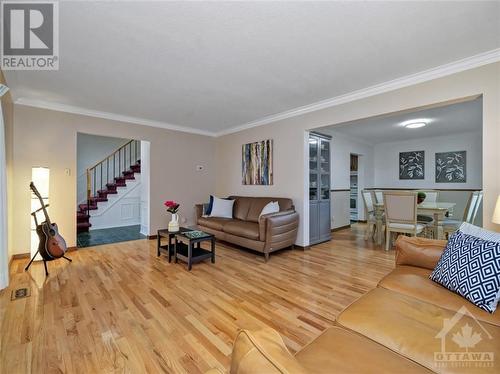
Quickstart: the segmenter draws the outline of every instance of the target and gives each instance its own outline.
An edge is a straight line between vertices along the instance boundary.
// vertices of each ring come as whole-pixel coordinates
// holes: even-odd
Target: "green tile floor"
[[[77,245],[79,248],[99,245],[142,239],[147,238],[140,233],[140,225],[129,226],[94,230],[87,232],[79,233],[77,236]]]

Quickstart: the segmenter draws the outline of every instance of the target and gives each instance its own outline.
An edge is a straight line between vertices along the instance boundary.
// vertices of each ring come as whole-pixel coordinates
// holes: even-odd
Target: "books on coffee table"
[[[184,232],[181,234],[189,239],[194,239],[210,236],[210,234],[204,232],[199,230],[194,230],[190,231]]]

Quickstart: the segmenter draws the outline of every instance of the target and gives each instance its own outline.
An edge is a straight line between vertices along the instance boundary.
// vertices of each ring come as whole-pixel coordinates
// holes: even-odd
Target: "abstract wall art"
[[[243,185],[273,185],[273,140],[271,139],[245,144],[242,147],[242,181]]]
[[[454,151],[452,152],[443,152],[435,154],[435,183],[466,183],[466,151]]]
[[[399,152],[399,180],[417,180],[424,179],[425,163],[425,151],[413,151],[409,152]]]

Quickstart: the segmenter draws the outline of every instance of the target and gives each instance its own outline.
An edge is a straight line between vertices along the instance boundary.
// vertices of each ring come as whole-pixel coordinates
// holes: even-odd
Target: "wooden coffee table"
[[[203,261],[210,258],[212,263],[215,263],[215,236],[207,233],[202,236],[196,237],[190,237],[189,234],[197,230],[187,230],[183,231],[181,230],[175,235],[174,256],[173,254],[176,264],[179,259],[187,263],[189,272],[192,268],[192,264]],[[202,242],[211,242],[211,250],[206,250],[200,247]]]
[[[169,264],[174,253],[175,236],[180,233],[188,231],[192,231],[192,229],[181,227],[177,232],[171,232],[167,229],[161,229],[157,231],[157,256],[159,257],[161,254],[161,250],[167,250],[168,254],[168,260]],[[168,239],[168,244],[162,245],[162,238]]]

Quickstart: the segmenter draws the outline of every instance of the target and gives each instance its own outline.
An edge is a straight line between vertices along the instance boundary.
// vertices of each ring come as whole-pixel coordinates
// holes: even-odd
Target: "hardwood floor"
[[[74,263],[58,260],[49,264],[49,277],[45,279],[41,262],[33,265],[29,272],[23,272],[27,260],[15,260],[11,265],[11,286],[0,293],[1,340],[0,373],[47,373],[146,372],[199,373],[213,367],[228,369],[233,340],[239,328],[254,328],[267,325],[277,329],[292,352],[298,350],[332,324],[336,316],[344,307],[376,285],[379,280],[393,268],[394,254],[363,240],[362,225],[333,233],[333,241],[315,246],[309,250],[285,250],[272,255],[268,263],[264,263],[263,257],[246,251],[232,249],[229,245],[218,244],[216,264],[196,264],[191,272],[187,272],[185,264],[169,264],[165,255],[156,258],[156,240],[142,240],[82,249],[69,254]],[[11,291],[21,287],[31,288],[31,297],[10,301]]]

